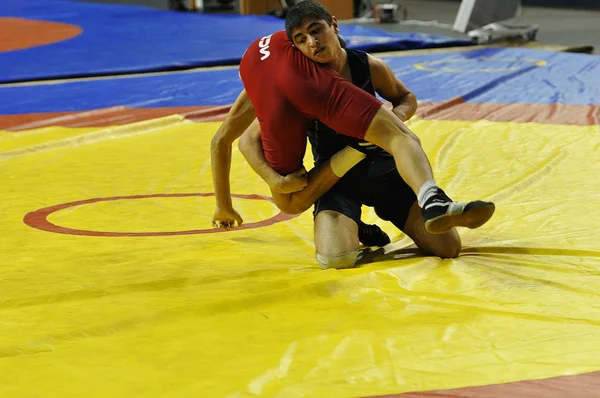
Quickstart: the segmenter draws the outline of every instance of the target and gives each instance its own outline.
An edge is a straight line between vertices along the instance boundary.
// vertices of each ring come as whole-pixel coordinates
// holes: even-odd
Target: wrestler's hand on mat
[[[270,188],[275,192],[285,194],[300,191],[304,189],[308,183],[308,172],[303,166],[302,168],[292,173],[285,176],[281,176]]]
[[[226,229],[235,227],[235,222],[237,221],[239,227],[243,224],[243,220],[239,213],[232,208],[227,209],[223,208],[217,207],[214,214],[212,219],[212,223],[213,227],[224,228]]]

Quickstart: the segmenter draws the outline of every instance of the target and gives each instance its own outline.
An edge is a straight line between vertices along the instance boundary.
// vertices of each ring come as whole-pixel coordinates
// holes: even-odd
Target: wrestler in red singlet
[[[305,154],[307,139],[306,123],[314,119],[318,119],[336,131],[354,137],[363,138],[373,118],[382,105],[375,97],[356,87],[333,70],[313,62],[296,49],[286,35],[286,31],[281,31],[255,40],[245,52],[240,65],[240,75],[249,98],[253,105],[260,124],[264,154],[271,167],[281,174],[288,174],[300,168]]]

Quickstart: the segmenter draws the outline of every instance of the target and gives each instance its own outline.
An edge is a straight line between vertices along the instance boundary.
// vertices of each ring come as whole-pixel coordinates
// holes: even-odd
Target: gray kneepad
[[[352,268],[355,263],[359,253],[359,251],[352,251],[341,255],[331,256],[323,255],[318,253],[316,254],[317,260],[320,265],[323,269],[331,269],[329,268],[341,269]]]

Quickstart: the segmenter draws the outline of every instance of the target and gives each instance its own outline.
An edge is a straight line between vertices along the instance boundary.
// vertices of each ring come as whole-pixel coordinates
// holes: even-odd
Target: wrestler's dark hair
[[[289,8],[286,15],[285,26],[287,36],[289,40],[293,42],[292,34],[293,30],[301,26],[306,18],[312,18],[320,20],[324,20],[331,26],[333,21],[331,13],[321,4],[313,0],[302,0],[292,7]],[[346,42],[338,35],[339,40],[342,48],[346,48]]]

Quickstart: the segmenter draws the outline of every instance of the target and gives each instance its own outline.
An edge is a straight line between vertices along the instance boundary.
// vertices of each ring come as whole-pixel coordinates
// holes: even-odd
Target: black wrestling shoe
[[[425,223],[425,227],[428,232],[432,234],[441,234],[449,232],[454,227],[466,227],[472,229],[478,228],[487,222],[491,218],[495,211],[495,206],[493,202],[475,201],[466,204],[452,201],[444,192],[443,190],[438,188],[437,193],[426,201],[422,209],[422,213]]]
[[[390,243],[391,241],[389,237],[379,226],[366,224],[361,221],[358,225],[358,235],[360,243],[366,246],[373,246],[382,247]]]

